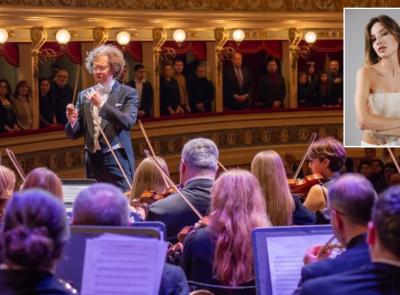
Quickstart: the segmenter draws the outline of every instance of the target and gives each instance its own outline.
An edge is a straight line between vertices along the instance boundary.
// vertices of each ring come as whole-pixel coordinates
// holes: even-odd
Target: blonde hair
[[[251,166],[251,173],[259,180],[266,203],[267,212],[273,225],[278,226],[292,225],[293,221],[292,218],[295,207],[294,205],[294,201],[290,192],[284,166],[279,154],[272,150],[260,152],[254,157]]]
[[[240,285],[254,279],[254,273],[251,234],[252,229],[271,225],[266,212],[265,203],[258,180],[248,171],[237,169],[233,169],[222,174],[216,181],[212,189],[211,194],[210,222],[209,229],[216,242],[215,247],[215,252],[213,260],[213,272],[217,280],[224,284],[234,286]]]
[[[102,45],[95,48],[89,52],[85,60],[85,65],[89,73],[93,75],[93,64],[95,59],[99,56],[107,56],[108,60],[108,64],[112,71],[114,79],[115,78],[119,77],[124,68],[125,64],[124,56],[120,49],[113,45]]]
[[[36,168],[31,171],[26,177],[24,182],[21,187],[21,190],[25,190],[31,188],[40,188],[45,190],[49,192],[63,202],[63,194],[62,183],[59,177],[52,171],[43,167],[39,167],[41,168]]]
[[[10,198],[14,190],[14,188],[16,180],[15,173],[10,169],[2,165],[0,165],[0,216],[2,215],[8,199]]]
[[[163,192],[167,188],[163,179],[161,172],[157,168],[151,159],[145,158],[139,165],[136,170],[134,176],[132,185],[132,189],[131,200],[139,198],[141,194],[145,191],[150,191]],[[164,159],[160,157],[156,157],[158,162],[165,172],[169,175],[168,167]]]

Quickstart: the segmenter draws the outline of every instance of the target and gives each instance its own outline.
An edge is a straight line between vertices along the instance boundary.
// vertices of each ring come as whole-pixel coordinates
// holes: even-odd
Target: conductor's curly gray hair
[[[113,77],[119,77],[125,65],[125,62],[123,54],[120,49],[113,45],[102,45],[95,48],[89,52],[85,60],[85,65],[89,73],[93,75],[93,63],[95,59],[99,56],[107,56],[109,65],[113,73]]]

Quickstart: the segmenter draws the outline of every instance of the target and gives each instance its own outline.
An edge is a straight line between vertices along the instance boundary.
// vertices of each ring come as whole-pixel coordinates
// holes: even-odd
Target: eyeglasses
[[[337,212],[335,213],[342,216],[346,215],[344,213],[334,208],[331,208],[327,207],[321,210],[320,211],[323,216],[328,220],[331,220],[332,215],[332,211],[333,211]]]
[[[109,68],[109,66],[96,66],[94,67],[93,68],[93,72],[104,72],[108,70]]]

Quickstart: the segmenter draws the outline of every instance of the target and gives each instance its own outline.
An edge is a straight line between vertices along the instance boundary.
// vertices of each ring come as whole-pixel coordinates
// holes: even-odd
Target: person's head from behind
[[[368,243],[370,247],[371,260],[374,261],[380,259],[385,259],[400,262],[400,186],[398,185],[385,190],[379,197],[373,209],[371,221],[368,225]]]
[[[206,65],[203,63],[201,63],[197,66],[196,71],[196,76],[199,78],[206,78],[207,73],[206,69]]]
[[[132,185],[132,189],[131,200],[139,198],[141,194],[145,191],[153,191],[158,193],[162,193],[167,188],[162,175],[153,160],[149,158],[145,158],[138,166],[135,172]],[[159,164],[168,175],[169,175],[168,167],[164,159],[160,157],[156,157],[156,159]]]
[[[337,74],[339,71],[340,65],[338,60],[337,60],[334,59],[329,62],[329,68],[330,72],[335,73],[333,74]]]
[[[174,66],[173,66],[175,73],[181,74],[183,72],[184,66],[184,62],[182,60],[178,60],[178,59],[174,61]]]
[[[224,284],[236,286],[251,281],[254,277],[251,243],[251,231],[256,227],[269,226],[270,224],[266,211],[266,206],[258,180],[249,172],[244,170],[234,169],[223,173],[216,181],[212,189],[211,194],[210,223],[209,228],[211,232],[216,240],[214,257],[213,262],[213,270],[217,280]]]
[[[276,74],[278,70],[278,64],[276,60],[274,59],[272,59],[268,61],[266,66],[267,70],[268,73],[271,74]]]
[[[143,81],[145,78],[146,74],[146,70],[144,65],[142,64],[136,64],[134,67],[134,75],[135,79],[139,81]]]
[[[299,71],[298,78],[298,84],[302,85],[306,85],[307,83],[307,76],[306,72],[301,71],[300,73]]]
[[[12,93],[11,87],[9,83],[6,79],[0,79],[0,97],[4,97],[8,99],[10,99],[11,91]]]
[[[320,139],[313,143],[308,154],[309,164],[312,173],[318,173],[325,177],[330,177],[334,173],[340,171],[343,166],[345,162],[346,156],[346,152],[342,144],[331,136],[326,138]]]
[[[62,201],[63,201],[63,194],[62,183],[59,177],[52,171],[44,167],[40,167],[32,170],[26,177],[21,187],[21,190],[24,190],[32,188],[39,188],[43,189],[47,191]]]
[[[111,184],[101,183],[93,185],[79,193],[73,205],[73,210],[72,223],[75,225],[98,225],[121,226],[128,225],[129,219],[129,208],[128,201],[124,194],[118,188]]]
[[[332,226],[336,237],[343,245],[346,245],[355,234],[367,233],[367,225],[370,219],[373,206],[377,198],[377,195],[371,183],[362,175],[349,173],[341,177],[330,186],[328,193],[328,206],[325,212],[329,212]]]
[[[162,71],[164,78],[169,79],[171,79],[173,77],[174,73],[174,71],[171,65],[169,64],[165,64],[163,67],[163,73]]]
[[[4,209],[9,198],[11,197],[14,190],[16,180],[15,173],[10,169],[2,165],[0,165],[0,216],[4,215],[3,214]]]
[[[63,69],[58,69],[55,75],[55,82],[58,87],[62,88],[66,86],[68,82],[69,74],[67,70]]]
[[[180,183],[184,184],[190,179],[197,176],[204,176],[214,178],[218,167],[218,162],[219,152],[217,147],[215,143],[211,140],[204,138],[196,138],[187,142],[182,149],[180,167]]]
[[[232,59],[232,63],[234,67],[239,68],[242,66],[242,59],[243,61],[242,55],[241,53],[235,52],[233,55]]]
[[[400,27],[397,21],[386,15],[380,15],[380,16],[372,18],[367,25],[365,29],[365,64],[375,64],[379,62],[381,58],[386,58],[394,54],[398,54],[399,50],[400,34]]]
[[[57,199],[46,191],[34,189],[15,193],[8,203],[5,211],[4,224],[1,234],[0,244],[3,258],[6,265],[11,268],[16,268],[31,269],[53,271],[55,267],[56,261],[60,258],[64,246],[69,237],[69,231],[66,220],[64,205]]]
[[[45,96],[49,93],[50,89],[50,80],[46,78],[44,78],[39,81],[39,88],[40,96]]]
[[[292,216],[294,209],[294,202],[287,184],[285,169],[281,157],[273,150],[259,152],[254,158],[251,164],[251,173],[259,180],[267,207],[267,211],[273,225],[277,226],[282,225],[292,225]]]

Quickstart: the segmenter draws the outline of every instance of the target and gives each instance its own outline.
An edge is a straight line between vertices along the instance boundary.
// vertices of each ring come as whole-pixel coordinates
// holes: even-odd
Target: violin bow
[[[317,254],[317,258],[320,258],[323,253],[329,248],[329,244],[335,239],[335,235],[333,235],[320,249]]]
[[[72,101],[71,103],[74,105],[75,105],[77,92],[78,82],[80,74],[81,65],[78,65],[77,68],[75,80],[75,82],[73,94]]]
[[[201,214],[186,197],[177,187],[160,165],[155,159],[148,151],[148,150],[143,151],[145,152],[146,156],[150,158],[156,166],[160,172],[161,173],[170,181],[172,186],[176,191],[178,194],[187,204],[198,217],[200,220],[204,217]]]
[[[228,171],[226,167],[218,160],[218,164],[223,171],[224,169],[224,172],[227,172]]]
[[[393,162],[396,167],[398,173],[400,174],[400,168],[398,163],[390,147],[387,148],[387,149]]]
[[[25,181],[25,175],[22,168],[19,163],[14,153],[11,149],[6,148],[5,150],[7,155],[8,156],[10,160],[23,182]]]
[[[292,178],[294,180],[296,179],[305,161],[306,157],[307,157],[312,145],[314,142],[317,136],[318,135],[314,132],[311,136],[310,138],[310,142],[308,147],[306,151],[295,172]]]
[[[139,118],[138,122],[140,129],[144,137],[151,154],[154,159],[154,160],[158,162],[156,156],[155,152],[154,152],[153,148],[149,139],[142,123],[140,119]],[[166,188],[170,187],[173,183],[172,181],[169,185],[167,178],[164,176],[163,172],[161,175],[162,175],[163,180],[166,187]],[[164,169],[163,170],[165,173]]]
[[[105,140],[107,145],[111,152],[113,157],[117,164],[124,177],[128,184],[130,191],[132,191],[132,185],[123,169],[121,164],[116,155],[110,143],[101,126],[97,115],[91,110],[90,111],[95,121],[98,126],[101,133]]]

